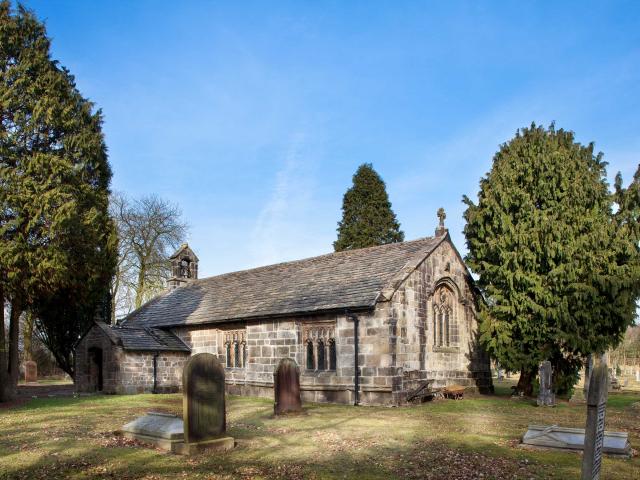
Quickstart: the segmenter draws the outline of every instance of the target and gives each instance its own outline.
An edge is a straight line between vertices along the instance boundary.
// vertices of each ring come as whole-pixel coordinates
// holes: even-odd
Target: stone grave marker
[[[540,364],[539,371],[539,377],[540,383],[537,401],[537,406],[555,406],[555,396],[552,390],[552,366],[550,361],[545,361]]]
[[[275,415],[301,411],[302,407],[300,393],[300,370],[295,360],[288,358],[283,358],[279,363],[274,373],[274,395],[275,397],[274,410]]]
[[[581,480],[598,480],[600,477],[600,472],[603,452],[606,403],[608,394],[608,371],[605,357],[601,356],[598,362],[591,370],[587,400],[587,419],[585,432],[584,451]]]
[[[121,432],[126,438],[135,439],[145,443],[149,443],[166,450],[176,453],[180,452],[184,443],[183,426],[183,420],[174,415],[160,412],[149,412],[145,416],[139,417],[123,426]]]
[[[37,363],[34,361],[29,360],[25,362],[25,381],[26,383],[37,382]]]
[[[183,371],[183,413],[185,453],[192,453],[202,448],[212,448],[225,449],[232,448],[234,444],[233,438],[225,436],[226,428],[225,397],[225,380],[224,369],[216,356],[208,353],[200,353],[191,357],[187,362]]]

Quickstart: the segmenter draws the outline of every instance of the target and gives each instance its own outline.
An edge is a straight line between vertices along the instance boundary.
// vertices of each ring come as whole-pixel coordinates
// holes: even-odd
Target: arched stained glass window
[[[228,367],[232,367],[231,360],[232,359],[231,354],[231,343],[229,342],[227,342],[225,346],[226,346],[226,366]]]
[[[434,323],[434,345],[439,347],[452,345],[457,337],[452,332],[455,327],[453,314],[454,296],[452,291],[448,287],[442,286],[436,290],[433,301]]]

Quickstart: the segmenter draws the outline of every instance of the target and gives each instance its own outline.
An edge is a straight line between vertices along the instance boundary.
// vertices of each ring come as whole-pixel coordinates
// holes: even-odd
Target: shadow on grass
[[[334,478],[428,478],[432,479],[503,478],[575,478],[579,475],[580,456],[562,452],[530,452],[516,447],[522,427],[531,421],[583,421],[585,408],[544,409],[503,398],[479,397],[468,400],[435,402],[416,407],[388,408],[306,404],[304,416],[272,417],[272,400],[241,397],[228,397],[229,433],[240,441],[233,451],[222,453],[206,453],[193,457],[180,457],[149,448],[124,443],[110,437],[109,432],[121,420],[164,405],[180,412],[180,396],[150,396],[106,396],[34,400],[34,408],[14,409],[16,423],[4,422],[1,444],[7,454],[4,463],[0,459],[0,478],[14,479],[51,478],[174,478],[178,477],[295,479]],[[605,459],[604,474],[616,471],[616,478],[637,479],[640,463],[637,458],[630,461]],[[22,456],[21,450],[8,447],[32,441],[36,447],[30,455]],[[44,419],[51,424],[48,432],[41,432]],[[630,418],[629,410],[615,412]],[[56,434],[61,436],[60,441],[53,441]],[[630,403],[619,402],[621,409]]]

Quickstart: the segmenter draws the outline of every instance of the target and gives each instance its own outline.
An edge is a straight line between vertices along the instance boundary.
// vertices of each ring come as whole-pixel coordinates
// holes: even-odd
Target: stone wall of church
[[[360,404],[397,405],[404,404],[408,393],[426,379],[432,379],[436,387],[455,384],[484,389],[491,387],[488,357],[478,345],[475,298],[465,268],[451,244],[445,241],[401,283],[388,301],[379,302],[372,311],[357,312],[358,326],[360,379]],[[225,367],[227,390],[233,394],[273,397],[273,373],[281,358],[293,358],[300,367],[303,401],[353,403],[355,399],[355,348],[354,321],[343,314],[320,314],[315,316],[254,320],[226,324],[180,327],[172,330],[195,354],[205,352],[215,354]],[[105,392],[134,393],[151,390],[153,386],[153,354],[126,352],[110,343],[105,334],[92,331],[83,341],[77,359],[79,366],[87,365],[87,350],[92,346],[105,352]],[[157,367],[159,391],[171,391],[181,388],[181,373],[187,354],[160,355]],[[89,372],[79,371],[78,382],[86,392],[90,389]],[[446,333],[438,321],[437,312],[448,312]]]
[[[433,386],[440,387],[452,384],[457,384],[485,391],[491,388],[489,358],[479,344],[477,333],[477,317],[475,299],[466,269],[450,243],[444,241],[401,285],[391,299],[389,321],[391,334],[390,342],[395,344],[395,365],[401,369],[403,378],[394,385],[394,400],[402,404],[408,393],[426,379],[434,379]],[[447,311],[447,321],[442,320],[443,325],[438,323],[438,314]]]
[[[138,352],[124,351],[120,358],[120,366],[119,381],[114,393],[122,394],[149,393],[154,392],[154,352]],[[188,353],[176,352],[159,352],[156,361],[156,378],[155,389],[156,393],[170,393],[180,391],[182,383],[182,372],[185,362],[189,357]]]
[[[119,365],[124,351],[120,348],[115,346],[106,334],[99,327],[94,326],[81,340],[75,348],[75,385],[78,392],[93,392],[100,391],[98,383],[100,368],[96,361],[99,355],[101,359],[102,371],[102,391],[106,393],[116,393],[119,382]]]

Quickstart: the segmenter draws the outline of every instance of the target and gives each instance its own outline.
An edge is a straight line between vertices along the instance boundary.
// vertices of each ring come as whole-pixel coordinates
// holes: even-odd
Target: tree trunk
[[[5,333],[4,298],[4,293],[1,283],[0,286],[0,402],[9,401],[9,392],[8,365],[7,354],[8,352]]]
[[[520,374],[520,378],[517,385],[517,391],[525,396],[532,396],[533,392],[533,381],[535,378],[535,371],[522,367]]]
[[[138,277],[137,281],[135,303],[135,309],[140,308],[143,302],[145,285],[146,268],[142,260],[141,262],[140,269],[138,273]]]
[[[117,304],[116,303],[118,291],[120,287],[120,284],[118,276],[120,275],[120,272],[116,272],[115,279],[114,277],[111,290],[110,301],[111,306],[110,311],[110,325],[116,325],[116,308]]]
[[[19,378],[19,322],[22,311],[22,305],[19,299],[12,299],[11,308],[9,332],[9,362],[8,366],[9,380],[7,383],[9,398],[12,399],[16,397],[17,393],[17,386]]]
[[[33,338],[34,320],[34,316],[32,312],[28,311],[25,316],[23,336],[24,360],[33,360],[33,350],[32,346],[33,344],[32,340]]]

